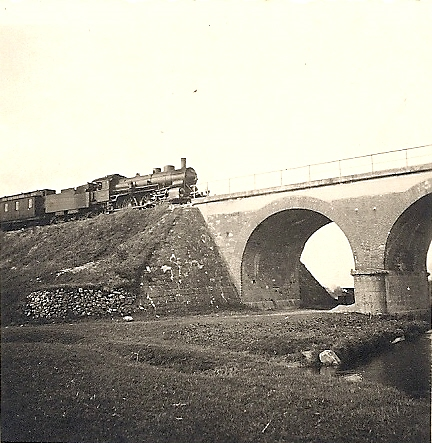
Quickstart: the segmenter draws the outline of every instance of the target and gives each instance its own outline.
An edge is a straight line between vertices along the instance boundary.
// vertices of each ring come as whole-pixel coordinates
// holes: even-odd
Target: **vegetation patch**
[[[145,345],[137,344],[128,345],[122,344],[116,344],[110,347],[112,350],[116,350],[119,354],[135,363],[143,363],[166,368],[171,368],[183,373],[192,373],[205,371],[216,368],[216,361],[210,356],[205,354],[205,352],[201,352],[185,348],[174,348],[169,346],[156,344],[149,344]]]
[[[13,333],[9,333],[6,329],[2,332],[2,343],[12,343],[16,342],[25,343],[29,343],[74,344],[78,343],[85,338],[77,332],[67,331],[62,330],[44,329],[29,330],[26,328],[21,328],[13,331]]]
[[[321,314],[289,315],[285,318],[268,316],[266,321],[252,315],[247,319],[232,320],[228,329],[224,321],[208,323],[195,322],[168,330],[164,336],[167,339],[174,339],[187,344],[211,345],[221,349],[226,348],[233,350],[279,357],[283,356],[286,361],[299,361],[306,365],[319,365],[318,355],[320,351],[327,349],[334,350],[346,365],[351,365],[357,361],[366,359],[391,346],[391,341],[402,336],[410,340],[431,328],[428,321],[415,320],[405,317],[376,317],[353,313],[344,314],[322,313]],[[310,351],[311,358],[306,361],[302,352]]]

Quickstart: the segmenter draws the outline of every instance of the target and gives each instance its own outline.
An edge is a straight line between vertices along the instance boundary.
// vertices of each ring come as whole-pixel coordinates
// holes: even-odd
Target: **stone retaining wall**
[[[113,317],[130,315],[136,312],[146,312],[158,315],[173,312],[179,313],[194,310],[215,310],[225,307],[236,295],[231,286],[210,286],[199,288],[170,288],[161,284],[147,287],[145,292],[138,296],[130,294],[127,290],[123,289],[110,291],[90,288],[59,288],[34,291],[27,295],[23,314],[28,318],[37,320],[66,319],[89,317]]]

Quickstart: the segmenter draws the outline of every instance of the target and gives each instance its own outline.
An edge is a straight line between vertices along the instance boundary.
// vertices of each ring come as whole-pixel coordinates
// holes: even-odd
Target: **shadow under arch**
[[[243,302],[262,307],[303,307],[328,308],[334,307],[337,303],[313,277],[300,261],[300,257],[307,241],[320,228],[330,223],[335,222],[349,241],[342,227],[337,223],[339,218],[329,203],[308,197],[282,199],[267,206],[258,211],[255,217],[244,227],[242,235],[250,234],[244,241],[241,258],[241,297]],[[242,247],[241,241],[236,247]]]
[[[387,272],[386,281],[386,290],[387,308],[389,312],[401,312],[415,310],[430,309],[430,301],[428,284],[427,261],[427,256],[432,240],[432,194],[426,194],[407,207],[393,225],[387,238],[384,255],[384,266]]]
[[[428,194],[420,198],[405,210],[396,221],[392,227],[387,239],[384,260],[385,269],[401,273],[412,272],[421,272],[426,271],[426,258],[429,247],[432,240],[432,194]]]

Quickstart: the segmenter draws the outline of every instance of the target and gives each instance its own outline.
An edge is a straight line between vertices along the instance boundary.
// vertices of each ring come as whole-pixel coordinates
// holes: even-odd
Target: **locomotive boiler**
[[[181,168],[177,169],[172,165],[168,165],[164,167],[163,171],[159,168],[154,168],[152,174],[142,176],[139,174],[131,178],[117,177],[112,179],[111,196],[111,202],[114,208],[131,207],[144,207],[151,206],[156,202],[162,200],[167,200],[174,203],[185,203],[189,201],[196,191],[197,175],[194,169],[186,166],[186,158],[181,158]]]
[[[101,213],[107,213],[129,207],[141,209],[152,207],[161,202],[168,202],[174,204],[182,204],[190,202],[197,193],[197,175],[194,169],[186,166],[186,159],[182,157],[180,170],[171,165],[167,165],[163,169],[155,168],[151,174],[143,175],[137,174],[133,177],[129,178],[119,174],[113,174],[97,179],[75,188],[62,189],[59,194],[52,190],[44,190],[4,197],[0,198],[0,220],[2,229],[6,229],[61,220],[68,220]]]

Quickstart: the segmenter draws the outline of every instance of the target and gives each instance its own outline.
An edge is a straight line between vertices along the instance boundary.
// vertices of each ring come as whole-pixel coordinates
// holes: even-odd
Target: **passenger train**
[[[0,220],[2,230],[6,230],[35,225],[44,224],[81,218],[103,213],[108,213],[128,207],[141,209],[152,207],[161,202],[169,202],[175,204],[182,204],[190,202],[193,197],[197,196],[197,175],[194,169],[186,166],[186,159],[182,157],[180,170],[171,165],[167,165],[163,169],[155,168],[151,174],[143,175],[138,174],[130,178],[117,174],[108,175],[91,181],[76,188],[63,189],[58,194],[55,190],[45,189],[3,197],[0,198]]]

